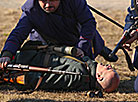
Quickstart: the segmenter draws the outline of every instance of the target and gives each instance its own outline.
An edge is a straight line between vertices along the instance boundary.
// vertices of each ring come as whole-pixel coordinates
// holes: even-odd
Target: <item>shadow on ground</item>
[[[135,93],[134,88],[134,82],[136,78],[135,76],[130,76],[129,79],[131,80],[120,80],[120,84],[118,90],[116,90],[120,93],[127,93],[125,94],[130,93]],[[17,90],[14,84],[6,83],[2,83],[4,84],[0,84],[0,89],[1,93],[6,94],[12,94],[13,92],[13,95],[15,91],[16,92],[18,93],[18,92],[19,91],[19,93],[21,92],[25,92],[23,91],[22,90]],[[55,91],[51,90],[45,90],[45,92],[56,92],[60,93],[64,92],[62,91],[56,90],[58,91],[54,90]],[[63,91],[66,92],[72,92],[68,90],[69,91]],[[23,87],[22,85],[21,87]]]
[[[135,76],[130,76],[130,80],[121,80],[120,83],[118,90],[120,93],[127,93],[125,94],[130,93],[135,93],[134,88],[134,82],[136,78]]]

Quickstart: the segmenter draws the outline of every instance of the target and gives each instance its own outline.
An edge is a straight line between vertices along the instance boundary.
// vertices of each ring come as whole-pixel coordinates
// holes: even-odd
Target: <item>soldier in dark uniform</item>
[[[135,22],[136,21],[138,20],[138,0],[131,0],[131,5],[128,9],[128,13],[129,12],[127,16],[126,17],[125,21],[126,23],[124,29],[124,31],[130,28]],[[138,40],[138,30],[133,30],[135,31],[132,31],[131,35],[131,39],[129,39],[126,43],[125,45],[124,43],[124,47],[129,50],[132,50],[130,49],[131,43],[132,43],[137,40]],[[133,65],[134,63],[134,65],[138,70],[138,46],[136,45],[137,46],[135,51]],[[138,92],[138,75],[135,81],[134,87],[136,92]]]

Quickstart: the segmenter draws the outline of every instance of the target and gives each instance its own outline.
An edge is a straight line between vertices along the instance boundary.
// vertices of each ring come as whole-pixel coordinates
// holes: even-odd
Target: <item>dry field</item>
[[[105,64],[112,64],[120,76],[120,83],[119,87],[115,92],[111,93],[103,93],[105,97],[101,98],[90,98],[84,95],[86,93],[84,92],[55,92],[35,91],[34,93],[27,95],[29,94],[18,94],[16,89],[10,85],[1,85],[0,88],[0,101],[3,102],[45,102],[43,101],[50,102],[50,101],[57,102],[62,101],[66,102],[70,102],[74,101],[78,102],[103,101],[107,101],[105,102],[112,101],[119,101],[123,102],[127,101],[131,101],[135,102],[138,101],[138,94],[134,92],[133,85],[134,85],[134,81],[137,75],[138,71],[132,72],[129,71],[123,52],[120,49],[117,54],[119,58],[118,62],[112,63],[108,62],[99,56],[95,59],[99,62],[103,62]],[[15,25],[18,20],[21,11],[19,7],[21,7],[20,6],[24,0],[1,0],[0,5],[0,49],[2,49],[4,43],[7,37],[11,30]],[[93,6],[121,24],[124,25],[124,21],[127,11],[126,13],[126,8],[127,8],[130,2],[130,0],[87,0],[89,4]],[[94,13],[93,13],[96,19],[97,23],[97,27],[102,36],[105,41],[106,46],[107,46],[112,49],[113,49],[119,40],[121,36],[123,30],[115,25],[96,14]],[[132,52],[129,52],[129,55],[132,55]],[[134,44],[133,47],[135,46]]]

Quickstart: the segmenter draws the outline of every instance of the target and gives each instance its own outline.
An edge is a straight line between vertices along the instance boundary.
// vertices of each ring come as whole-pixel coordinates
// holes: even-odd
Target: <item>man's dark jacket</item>
[[[102,49],[104,45],[104,41],[103,40],[96,29],[96,23],[94,18],[89,9],[85,0],[61,0],[60,4],[57,10],[53,13],[47,13],[43,11],[38,2],[38,0],[27,0],[23,6],[22,7],[22,15],[17,25],[10,34],[5,44],[3,51],[10,51],[15,56],[16,52],[21,46],[32,30],[34,30],[38,32],[41,36],[41,38],[45,41],[52,42],[53,44],[60,45],[75,46],[81,48],[86,54],[87,55],[94,59],[97,55]],[[94,50],[94,54],[92,54],[91,42],[93,42]],[[37,40],[36,32],[35,34],[31,35],[33,39],[33,35]]]

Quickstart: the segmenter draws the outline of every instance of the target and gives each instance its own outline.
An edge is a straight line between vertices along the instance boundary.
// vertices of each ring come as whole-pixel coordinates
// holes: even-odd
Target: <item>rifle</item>
[[[46,73],[58,74],[61,75],[61,74],[64,75],[80,75],[84,77],[89,77],[89,75],[83,75],[82,73],[76,72],[71,72],[59,70],[53,70],[49,69],[52,67],[46,68],[42,67],[38,67],[26,65],[16,64],[9,64],[3,69],[5,70],[0,69],[1,74],[0,78],[4,81],[13,83],[17,83],[21,85],[25,85],[24,81],[25,80],[21,77],[25,75],[22,74],[21,76],[18,80],[17,77],[13,79],[11,76],[11,74],[14,78],[14,73],[11,72],[16,71],[18,72],[15,72],[16,74],[22,72],[42,72],[42,74],[39,79],[34,89],[28,92],[23,92],[24,94],[28,94],[33,92],[38,89],[39,85],[40,85],[45,74]]]
[[[9,64],[5,67],[7,68],[4,68],[4,71],[14,71],[27,72],[41,72],[45,73],[43,72],[48,73],[59,74],[63,74],[66,75],[64,74],[75,75],[82,75],[82,73],[74,72],[70,72],[59,70],[53,70],[49,69],[52,67],[46,68],[42,67],[38,67],[26,65],[16,64]],[[2,68],[1,71],[2,72],[3,72]]]
[[[4,70],[4,71],[1,69],[0,68],[0,72],[12,71],[27,72],[36,72],[49,73],[66,75],[66,74],[69,75],[80,75],[84,77],[88,77],[89,79],[89,75],[83,75],[82,73],[76,72],[70,72],[58,70],[50,70],[50,66],[49,68],[38,67],[26,65],[16,64],[8,64]],[[88,96],[92,98],[95,97],[95,93],[97,98],[97,96],[101,98],[103,97],[103,94],[101,90],[99,90],[95,92],[90,91],[87,93],[87,97]],[[33,90],[29,91],[25,91],[20,93],[21,94],[29,94],[35,91],[35,89],[36,91],[42,81],[43,76],[41,76],[38,81],[37,84]],[[20,82],[19,83],[20,79],[19,78],[19,80],[17,83],[24,85],[24,83]],[[10,81],[9,79],[5,79],[6,82],[6,80],[10,82]],[[93,96],[92,96],[89,94],[94,94]],[[6,76],[6,77],[10,77],[8,76],[10,75]],[[17,79],[13,79],[16,80],[17,82]],[[3,78],[4,80],[4,77]]]
[[[123,47],[123,44],[128,40],[131,38],[130,34],[132,31],[137,29],[138,21],[137,19],[132,26],[127,30],[126,30],[121,38],[114,49],[113,50],[109,55],[109,57],[111,57],[116,54],[119,49],[122,49],[124,53],[126,56],[126,60],[128,64],[128,69],[129,67],[130,71],[135,71],[135,68],[134,70],[133,65],[130,57],[127,52]]]
[[[90,9],[91,10],[101,16],[114,24],[119,27],[123,29],[125,28],[120,24],[106,15],[99,11],[93,7],[89,5],[88,6]]]

